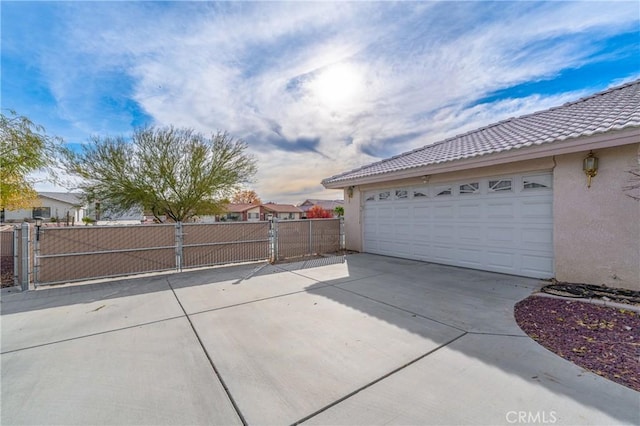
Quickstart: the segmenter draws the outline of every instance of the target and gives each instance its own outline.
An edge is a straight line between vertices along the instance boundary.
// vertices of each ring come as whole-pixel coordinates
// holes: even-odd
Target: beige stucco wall
[[[459,180],[474,177],[486,177],[547,170],[554,170],[554,247],[556,279],[563,281],[602,284],[640,290],[640,202],[624,194],[623,187],[629,185],[630,175],[628,171],[638,167],[640,155],[640,143],[594,151],[599,160],[599,173],[593,180],[591,188],[587,188],[587,180],[582,168],[582,161],[589,151],[508,164],[427,176],[429,184]],[[366,185],[355,186],[351,198],[346,187],[344,193],[346,245],[348,249],[362,251],[362,223],[363,193],[370,190],[422,184],[424,178],[413,178]]]
[[[362,207],[362,193],[358,187],[354,188],[353,194],[350,198],[348,189],[344,189],[344,220],[345,242],[346,249],[349,250],[362,251],[362,217],[361,213]]]
[[[579,282],[640,290],[640,203],[625,194],[622,189],[629,184],[629,170],[638,167],[640,144],[598,150],[593,153],[599,158],[599,173],[593,178],[591,188],[587,188],[587,180],[582,168],[582,161],[588,152],[557,156],[554,174],[554,237],[556,278],[560,281]]]

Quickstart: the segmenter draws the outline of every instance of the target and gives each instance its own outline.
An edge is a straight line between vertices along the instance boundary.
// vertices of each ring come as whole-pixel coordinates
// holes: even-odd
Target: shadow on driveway
[[[540,287],[538,280],[372,255],[360,254],[273,265],[257,264],[194,271],[79,286],[60,287],[2,296],[2,353],[10,355],[13,366],[26,355],[35,356],[41,350],[54,357],[58,348],[73,346],[67,356],[104,356],[86,353],[88,341],[124,346],[116,348],[123,363],[143,356],[151,363],[170,354],[169,360],[153,368],[165,387],[184,379],[184,405],[213,404],[191,396],[187,388],[215,389],[215,402],[224,397],[216,377],[220,377],[242,420],[249,424],[289,424],[302,422],[331,424],[511,424],[509,414],[525,412],[557,424],[639,423],[638,393],[583,370],[539,346],[518,328],[513,317],[513,305]],[[13,392],[11,401],[27,401],[32,390],[16,372],[8,371],[3,358],[3,403],[6,392]],[[65,423],[109,423],[95,414],[110,410],[92,399],[92,389],[86,389],[88,412]],[[178,369],[167,382],[161,369],[173,362],[196,363],[200,376],[185,380],[186,369]],[[167,326],[171,333],[189,333],[189,324],[195,334],[177,345],[166,344],[162,353],[161,333]],[[125,402],[121,413],[143,413],[162,404],[162,399],[150,400],[136,394],[140,407],[129,407]],[[162,423],[207,422],[208,411],[193,417],[168,416]],[[32,364],[31,374],[55,374],[55,363]],[[203,355],[210,360],[215,372],[203,373],[208,383],[201,383]],[[39,400],[49,402],[56,392],[38,389]],[[190,346],[187,359],[174,353],[182,345]],[[157,337],[139,346],[145,330]],[[120,417],[131,424],[145,417]],[[129,366],[126,371],[135,378],[136,368]],[[189,345],[202,345],[201,355]],[[117,334],[125,340],[107,340]],[[230,405],[221,401],[224,413]],[[238,420],[228,414],[229,423]]]

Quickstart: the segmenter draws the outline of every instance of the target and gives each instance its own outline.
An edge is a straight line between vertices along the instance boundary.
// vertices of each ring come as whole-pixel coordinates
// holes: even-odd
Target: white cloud
[[[110,72],[123,73],[132,80],[129,94],[156,123],[188,126],[207,132],[223,129],[250,142],[252,153],[258,158],[260,170],[254,187],[263,199],[293,202],[321,194],[321,179],[385,156],[412,149],[505,118],[556,105],[588,93],[561,93],[555,96],[531,96],[476,105],[476,101],[493,92],[520,83],[551,77],[568,68],[577,67],[591,60],[601,38],[638,25],[637,3],[536,3],[266,3],[170,3],[158,5],[143,3],[70,4],[64,8],[66,53],[43,52],[43,60],[62,114],[88,132],[109,132],[109,122],[102,122],[96,130],[78,109],[96,112],[94,96],[107,90],[99,85],[109,81]]]

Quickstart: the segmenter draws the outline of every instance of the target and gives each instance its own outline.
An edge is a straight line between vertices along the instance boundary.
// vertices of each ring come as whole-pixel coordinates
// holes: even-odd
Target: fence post
[[[269,240],[270,238],[269,244],[271,253],[270,260],[272,263],[277,261],[278,257],[278,232],[277,219],[274,215],[270,221]]]
[[[14,226],[13,233],[13,255],[14,259],[13,260],[14,264],[13,269],[13,282],[14,286],[19,286],[19,277],[18,273],[19,267],[19,257],[18,246],[19,242],[18,237],[18,226]]]
[[[340,219],[340,225],[339,229],[340,235],[340,249],[342,250],[346,250],[346,243],[345,230],[344,217],[340,215],[339,221]]]
[[[183,229],[182,222],[176,222],[175,231],[176,258],[176,269],[179,273],[182,271],[183,259]]]
[[[312,220],[310,219],[306,219],[308,220],[309,228],[309,248],[308,253],[309,255],[313,255],[313,239],[312,224]]]
[[[22,264],[21,273],[22,273],[20,278],[21,282],[21,290],[26,291],[30,289],[30,274],[29,261],[30,249],[29,245],[30,241],[30,231],[28,223],[24,222],[21,226],[21,234],[22,242],[21,246]]]
[[[41,232],[41,227],[36,224],[35,229],[35,234],[32,241],[33,245],[33,252],[32,250],[33,255],[32,264],[33,272],[31,280],[36,288],[38,284],[39,271],[40,267],[40,239],[42,231]]]

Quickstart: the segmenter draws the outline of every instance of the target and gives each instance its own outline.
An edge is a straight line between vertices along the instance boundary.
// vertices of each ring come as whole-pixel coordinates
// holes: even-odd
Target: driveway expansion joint
[[[0,355],[8,354],[41,347],[82,339],[90,337],[112,333],[135,328],[140,327],[146,326],[177,319],[185,317],[181,315],[179,316],[169,317],[158,320],[142,323],[132,325],[103,331],[59,340],[16,349],[0,352]]]
[[[395,374],[425,358],[465,336],[468,332],[464,332],[459,335],[439,346],[387,373],[368,383],[353,391],[325,406],[311,414],[293,423],[292,426],[298,425],[307,421],[325,411],[348,399]]]
[[[264,301],[280,298],[311,291],[311,290],[307,289],[302,289],[304,290],[295,291],[287,293],[266,297],[239,303],[232,304],[225,306],[217,307],[189,313],[186,315],[196,315],[211,312],[232,308],[251,304]],[[331,287],[331,285],[326,285],[320,286],[313,289],[312,290]]]
[[[215,375],[223,388],[243,426],[247,426],[247,423],[228,387],[221,375],[212,358],[206,348],[194,325],[177,295],[168,277],[167,276],[166,280],[176,300],[184,314],[195,336],[209,363],[213,370]]]

